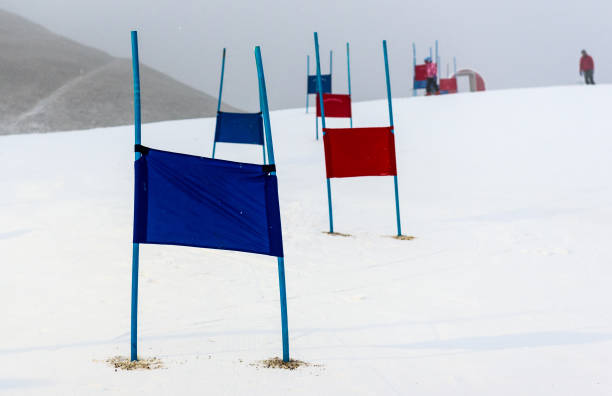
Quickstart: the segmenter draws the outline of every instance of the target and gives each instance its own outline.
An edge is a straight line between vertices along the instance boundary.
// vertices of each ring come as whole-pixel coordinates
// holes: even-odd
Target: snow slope
[[[167,369],[117,373],[101,361],[112,356],[129,354],[133,157],[133,130],[128,127],[39,135],[0,137],[0,219],[0,253],[3,271],[0,281],[0,393],[77,395],[190,394],[278,394],[559,395],[608,395],[612,393],[612,315],[609,308],[612,255],[612,203],[609,108],[612,86],[578,86],[502,91],[394,100],[403,233],[416,236],[414,241],[396,241],[393,184],[391,177],[332,180],[336,231],[353,234],[351,238],[327,236],[327,210],[322,142],[314,142],[314,118],[300,109],[273,112],[272,123],[278,171],[285,247],[291,356],[322,366],[288,371],[255,368],[250,363],[281,354],[280,315],[275,258],[257,255],[171,246],[141,246],[139,355],[161,357]],[[214,119],[196,119],[143,125],[143,145],[207,156],[211,151]],[[387,125],[386,101],[354,104],[355,126]],[[260,162],[260,148],[222,144],[216,149],[220,158]]]

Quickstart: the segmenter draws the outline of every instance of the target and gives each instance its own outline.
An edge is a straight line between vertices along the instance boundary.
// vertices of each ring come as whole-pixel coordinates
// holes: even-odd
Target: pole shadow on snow
[[[0,378],[0,392],[4,391],[20,389],[31,388],[47,386],[53,383],[48,380],[41,379],[25,378]]]
[[[512,334],[493,336],[469,337],[444,340],[435,340],[406,344],[398,344],[382,345],[376,346],[381,348],[404,349],[422,350],[423,349],[442,349],[472,351],[490,351],[510,349],[550,347],[555,346],[561,346],[580,345],[603,342],[612,341],[612,334],[598,333],[568,332],[564,331],[539,332]]]
[[[0,240],[5,239],[9,239],[19,237],[27,234],[33,231],[31,230],[33,229],[19,229],[15,230],[6,232],[1,232],[0,235]]]

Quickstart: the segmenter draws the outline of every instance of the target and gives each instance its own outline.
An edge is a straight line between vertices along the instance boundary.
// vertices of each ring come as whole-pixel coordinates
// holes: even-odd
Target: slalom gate
[[[247,114],[218,113],[216,141],[261,144],[267,152],[269,164],[248,164],[164,151],[142,146],[141,139],[140,79],[137,31],[131,31],[134,90],[135,138],[135,181],[131,312],[131,361],[138,360],[137,349],[138,334],[137,327],[139,252],[141,244],[175,245],[246,252],[277,257],[281,310],[283,361],[289,362],[289,346],[284,259],[277,181],[267,95],[260,46],[255,47],[255,57],[258,75],[261,113]]]
[[[311,56],[307,55],[307,70],[306,77],[307,75],[306,88],[306,113],[308,113],[309,107],[309,95],[313,94],[317,94],[319,91],[317,87],[317,75],[310,75],[310,57]],[[332,93],[332,71],[333,51],[330,50],[329,70],[329,74],[321,75],[323,93]]]
[[[226,54],[226,50],[224,47],[222,57],[222,63],[218,101],[216,123],[213,146],[212,157],[214,160],[217,143],[234,143],[260,145],[262,146],[263,159],[264,165],[266,162],[266,151],[264,139],[263,112],[253,113],[221,112],[222,96],[224,77]]]
[[[401,236],[401,228],[395,146],[390,80],[387,49],[387,41],[383,40],[383,49],[390,126],[367,128],[326,128],[326,119],[328,108],[324,101],[325,96],[322,92],[322,81],[318,78],[319,93],[318,98],[321,117],[325,155],[326,173],[330,233],[334,233],[331,186],[330,179],[335,178],[370,176],[393,176],[394,180],[397,232],[397,236]],[[314,38],[317,68],[317,76],[320,76],[319,48],[318,33],[314,32]],[[330,111],[336,111],[335,107],[329,107]]]

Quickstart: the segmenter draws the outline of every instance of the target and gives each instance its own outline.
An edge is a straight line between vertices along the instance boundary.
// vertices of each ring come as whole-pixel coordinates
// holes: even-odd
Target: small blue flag
[[[215,142],[238,143],[264,145],[264,140],[263,119],[261,113],[238,113],[218,112],[216,121],[215,138]]]
[[[317,76],[315,75],[309,75],[307,81],[307,94],[318,94],[318,89]],[[323,93],[332,93],[332,83],[331,85],[332,80],[331,73],[326,75],[321,75],[322,89]]]

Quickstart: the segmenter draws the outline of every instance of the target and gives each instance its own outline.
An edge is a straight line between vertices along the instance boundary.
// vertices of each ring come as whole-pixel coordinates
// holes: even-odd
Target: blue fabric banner
[[[416,79],[414,82],[414,89],[425,89],[427,86],[427,80],[417,81]]]
[[[314,94],[318,93],[317,82],[317,75],[309,75],[307,81],[307,94]],[[322,89],[324,93],[331,93],[332,89],[331,80],[332,82],[331,73],[326,75],[321,75]]]
[[[248,252],[283,257],[282,235],[278,197],[277,177],[269,174],[270,166],[234,162],[142,148],[143,155],[135,163],[135,178],[134,243],[178,245]]]
[[[218,112],[216,121],[215,138],[215,142],[236,143],[264,145],[263,119],[261,113],[240,113]]]

